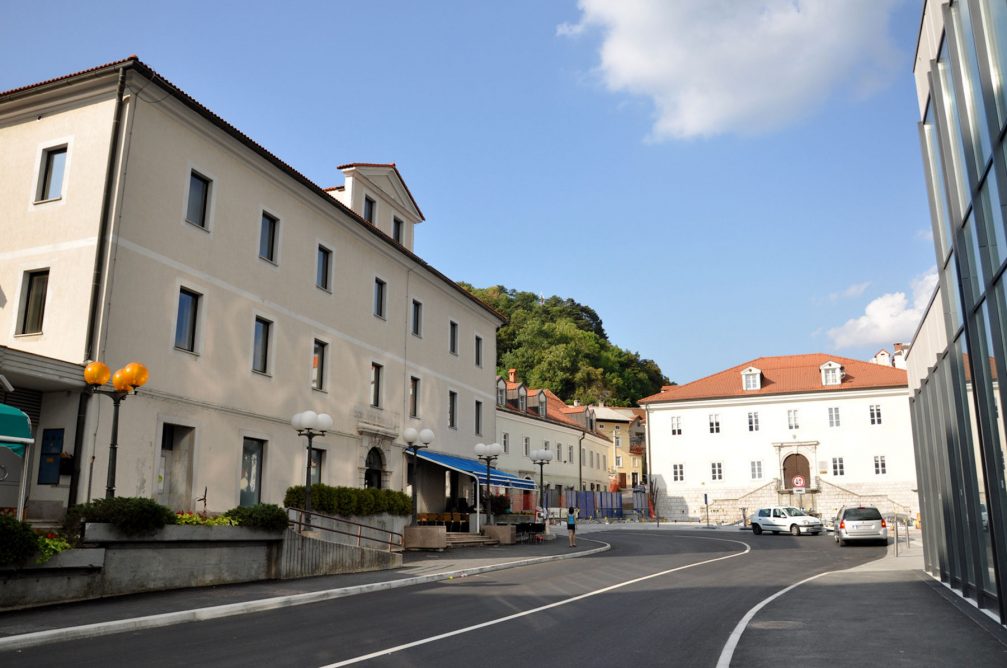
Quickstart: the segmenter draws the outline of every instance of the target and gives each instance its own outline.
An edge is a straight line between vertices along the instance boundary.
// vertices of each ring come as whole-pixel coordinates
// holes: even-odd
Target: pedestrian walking
[[[568,508],[567,523],[569,547],[576,547],[576,540],[575,536],[576,528],[576,513],[575,508],[571,506]]]

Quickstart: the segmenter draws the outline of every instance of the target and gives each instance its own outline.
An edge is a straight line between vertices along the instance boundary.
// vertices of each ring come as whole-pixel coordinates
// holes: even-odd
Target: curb
[[[583,557],[610,550],[611,545],[602,541],[585,537],[584,540],[601,543],[601,547],[579,552],[523,559],[495,564],[363,585],[318,591],[173,612],[28,633],[0,638],[0,651],[16,650],[39,646],[49,643],[106,636],[125,632],[158,628],[191,622],[208,620],[321,602],[361,594],[394,589],[553,561]]]

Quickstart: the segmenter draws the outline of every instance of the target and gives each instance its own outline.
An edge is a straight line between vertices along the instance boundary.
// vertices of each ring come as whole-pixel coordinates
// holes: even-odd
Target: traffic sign
[[[804,488],[806,484],[805,478],[801,475],[797,475],[792,478],[792,484],[794,488]]]

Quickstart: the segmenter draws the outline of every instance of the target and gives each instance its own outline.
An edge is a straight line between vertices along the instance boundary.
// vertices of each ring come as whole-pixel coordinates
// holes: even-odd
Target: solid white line
[[[829,571],[815,575],[793,584],[765,599],[749,610],[736,626],[729,637],[716,664],[718,668],[729,668],[736,647],[741,637],[751,620],[761,609],[774,600],[801,585],[823,576],[842,571]]]
[[[575,602],[620,588],[679,571],[744,555],[751,551],[750,545],[741,541],[708,537],[691,537],[687,538],[737,543],[745,547],[745,551],[678,567],[619,583],[560,601],[474,625],[404,644],[327,665],[321,668],[337,668],[388,655],[408,649],[509,621]]]

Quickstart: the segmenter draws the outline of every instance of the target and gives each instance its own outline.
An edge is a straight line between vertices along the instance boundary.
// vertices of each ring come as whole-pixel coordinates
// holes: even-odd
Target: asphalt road
[[[533,662],[555,665],[715,665],[733,628],[751,607],[790,584],[821,572],[845,569],[883,556],[882,545],[838,549],[829,536],[753,536],[747,532],[698,532],[613,531],[582,536],[579,541],[605,540],[613,549],[595,556],[512,569],[433,584],[355,596],[318,604],[22,650],[13,655],[0,654],[0,665],[34,666],[201,665],[222,666],[322,666],[361,659],[363,664],[377,666],[523,666]],[[738,650],[753,651],[743,642]]]

